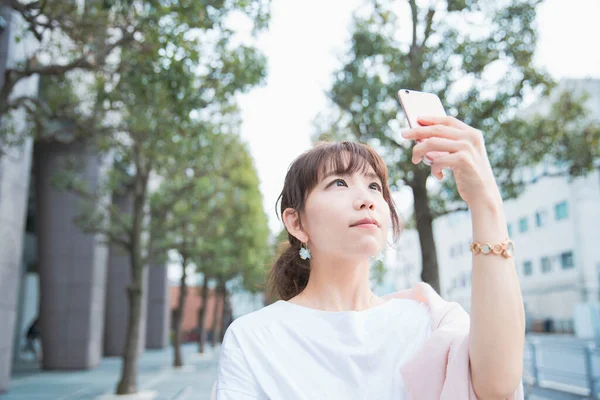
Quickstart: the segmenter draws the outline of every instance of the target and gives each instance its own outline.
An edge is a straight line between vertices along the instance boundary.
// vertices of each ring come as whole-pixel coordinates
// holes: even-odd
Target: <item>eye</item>
[[[381,192],[382,192],[382,186],[375,182],[373,182],[369,187]]]
[[[346,182],[342,179],[337,179],[333,181],[333,183],[334,185],[339,187],[343,186],[347,186]],[[341,186],[340,184],[341,182]]]

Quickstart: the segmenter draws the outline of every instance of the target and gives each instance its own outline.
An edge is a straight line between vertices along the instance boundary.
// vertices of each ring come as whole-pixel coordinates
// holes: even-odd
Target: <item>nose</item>
[[[361,192],[357,197],[354,202],[354,206],[356,210],[361,210],[365,209],[374,210],[375,206],[375,202],[372,195],[366,192]]]

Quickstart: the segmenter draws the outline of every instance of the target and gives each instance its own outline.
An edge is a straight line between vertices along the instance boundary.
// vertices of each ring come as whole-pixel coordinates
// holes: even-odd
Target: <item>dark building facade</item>
[[[106,245],[98,235],[83,233],[72,221],[79,211],[79,200],[74,194],[57,190],[51,183],[51,177],[65,157],[76,158],[84,167],[81,172],[90,188],[98,187],[108,164],[86,143],[47,143],[34,145],[29,139],[22,148],[7,148],[0,143],[0,284],[0,393],[9,389],[11,373],[21,365],[25,331],[33,320],[39,317],[41,334],[42,368],[56,370],[78,370],[96,367],[103,356],[122,354],[128,307],[125,287],[129,269],[126,258],[116,249]],[[168,344],[169,330],[169,303],[166,265],[152,265],[147,268],[140,346],[140,352],[147,348],[162,348]],[[16,43],[13,36],[22,22],[2,8],[4,24],[0,23],[0,85],[6,68],[36,48],[34,43],[26,40]],[[29,95],[38,95],[38,77],[31,77],[17,89]],[[13,116],[21,130],[27,128],[18,114]]]

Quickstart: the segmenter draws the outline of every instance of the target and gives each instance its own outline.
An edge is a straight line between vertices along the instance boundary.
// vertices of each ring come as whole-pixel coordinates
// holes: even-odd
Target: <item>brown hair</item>
[[[309,194],[319,182],[319,177],[330,171],[341,175],[359,172],[366,173],[370,165],[381,180],[383,188],[383,197],[389,206],[394,236],[395,241],[400,234],[401,228],[400,220],[389,190],[387,168],[382,158],[368,145],[352,142],[343,142],[325,143],[321,142],[314,148],[307,151],[295,159],[288,170],[285,180],[283,189],[277,201],[280,205],[279,215],[283,216],[284,209],[291,208],[301,215],[304,210],[306,200]],[[298,254],[301,247],[300,241],[288,232],[288,243],[280,244],[277,259],[269,274],[267,285],[270,297],[275,296],[287,301],[301,292],[307,285],[310,272],[310,261],[301,259]]]

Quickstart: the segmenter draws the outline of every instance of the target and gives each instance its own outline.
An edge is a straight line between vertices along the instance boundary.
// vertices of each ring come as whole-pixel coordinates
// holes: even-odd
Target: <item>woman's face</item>
[[[309,237],[309,248],[316,254],[325,254],[338,257],[368,257],[378,255],[382,250],[387,238],[390,215],[389,207],[382,194],[383,183],[370,165],[366,171],[359,171],[349,175],[337,175],[333,173],[327,173],[320,177],[319,183],[310,193],[306,200],[304,212],[301,217],[303,229]]]

